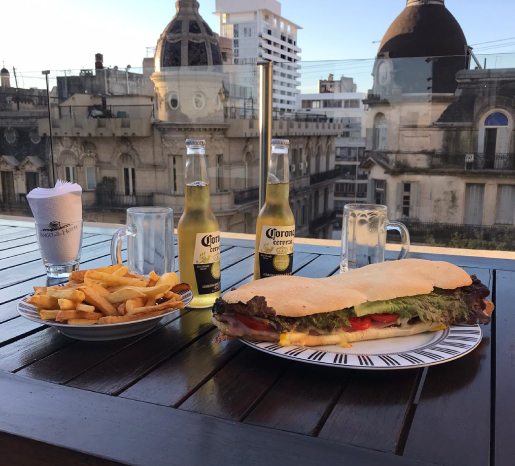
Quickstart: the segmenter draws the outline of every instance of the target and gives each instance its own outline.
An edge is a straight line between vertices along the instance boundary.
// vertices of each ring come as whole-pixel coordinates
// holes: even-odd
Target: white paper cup
[[[36,223],[36,231],[38,243],[44,265],[45,265],[48,277],[53,278],[65,278],[73,271],[79,270],[79,266],[82,246],[83,228],[83,221],[78,222],[64,222]]]

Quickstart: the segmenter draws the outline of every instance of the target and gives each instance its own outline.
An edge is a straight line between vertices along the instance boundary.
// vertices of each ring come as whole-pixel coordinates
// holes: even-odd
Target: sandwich
[[[486,300],[490,293],[487,287],[479,280],[453,264],[415,259],[408,259],[400,261],[383,262],[326,278],[314,279],[295,276],[277,276],[251,282],[229,292],[214,303],[212,321],[228,337],[242,338],[256,341],[270,341],[285,346],[297,345],[302,346],[337,345],[348,348],[352,342],[414,335],[424,332],[442,330],[454,324],[488,324],[494,308],[492,301]]]

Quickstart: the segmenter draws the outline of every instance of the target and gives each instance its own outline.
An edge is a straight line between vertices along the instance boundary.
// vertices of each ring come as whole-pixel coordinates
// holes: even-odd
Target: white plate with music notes
[[[334,367],[373,370],[405,369],[429,366],[443,363],[457,359],[473,351],[480,343],[482,339],[482,331],[479,325],[455,325],[443,330],[432,332],[428,332],[410,336],[358,342],[353,343],[351,348],[343,348],[336,346],[303,347],[299,346],[284,347],[274,343],[242,340],[246,344],[261,351],[277,356],[301,362]]]

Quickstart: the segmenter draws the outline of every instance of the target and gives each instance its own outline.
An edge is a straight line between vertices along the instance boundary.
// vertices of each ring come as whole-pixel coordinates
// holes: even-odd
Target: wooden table
[[[478,349],[459,360],[427,369],[376,372],[330,368],[297,363],[258,352],[237,341],[213,343],[215,332],[208,311],[183,310],[167,317],[149,334],[111,342],[80,342],[60,335],[57,330],[22,319],[16,312],[16,300],[31,292],[34,285],[44,285],[46,280],[32,227],[28,224],[16,226],[2,220],[0,227],[0,459],[1,465],[101,465],[130,464],[150,466],[177,465],[378,465],[512,466],[515,462],[515,397],[512,392],[515,382],[515,261],[451,256],[442,257],[472,272],[491,287],[496,308],[492,325],[484,328],[484,340]],[[222,239],[222,283],[224,291],[249,279],[253,271],[253,242]],[[296,245],[294,265],[296,275],[321,278],[338,272],[339,248]],[[110,233],[86,229],[82,258],[84,269],[108,265]],[[421,255],[430,259],[443,259],[439,256]]]

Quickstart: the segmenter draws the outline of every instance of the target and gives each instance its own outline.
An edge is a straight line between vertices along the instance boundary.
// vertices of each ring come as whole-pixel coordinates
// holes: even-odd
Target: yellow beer
[[[187,140],[188,156],[186,163],[185,209],[177,227],[179,259],[179,272],[181,281],[191,284],[194,297],[189,307],[198,308],[210,308],[221,293],[220,270],[220,238],[219,225],[211,209],[210,202],[210,188],[208,180],[205,158],[205,142],[201,140]]]
[[[293,255],[295,231],[295,220],[289,204],[289,165],[288,154],[289,140],[273,140],[269,168],[265,203],[257,218],[254,275],[254,280],[279,275],[291,275],[293,268]]]

